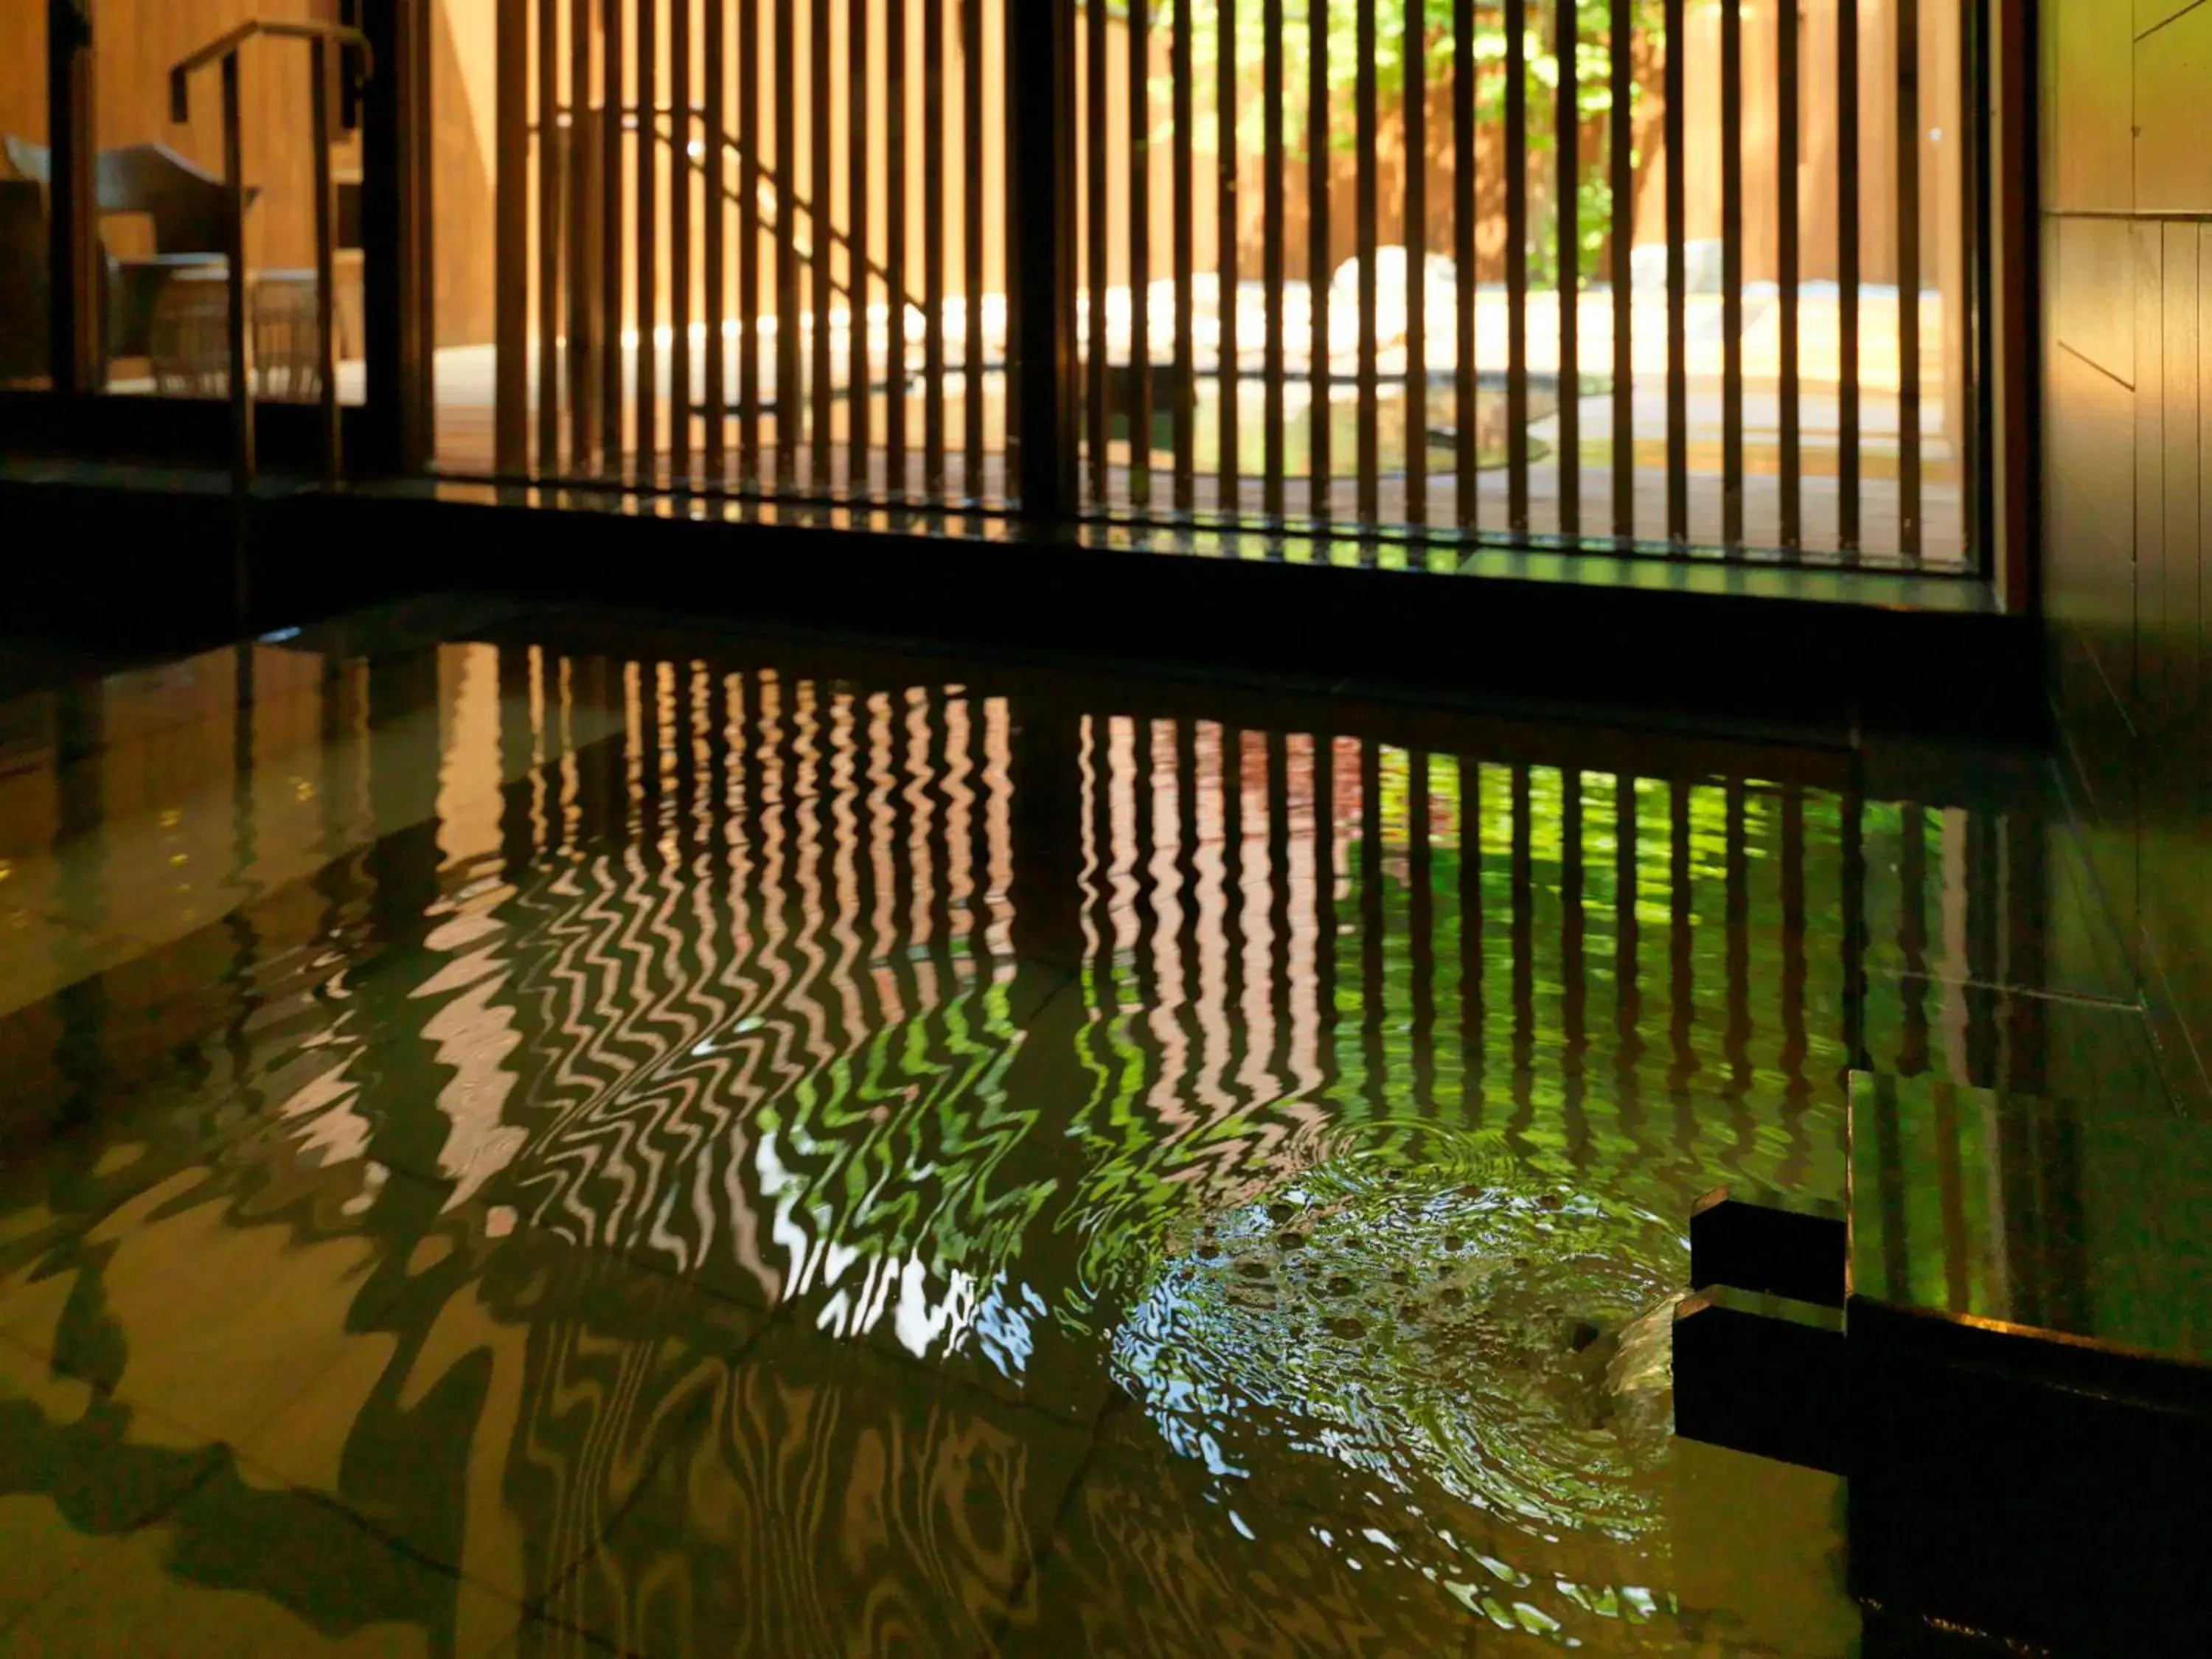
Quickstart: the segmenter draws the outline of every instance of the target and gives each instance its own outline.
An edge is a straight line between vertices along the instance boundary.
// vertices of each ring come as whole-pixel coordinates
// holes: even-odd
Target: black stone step
[[[1725,1286],[1837,1310],[1844,1304],[1849,1233],[1842,1204],[1729,1185],[1714,1189],[1698,1200],[1690,1218],[1692,1289]]]
[[[1726,1286],[1715,1286],[1692,1294],[1676,1306],[1673,1326],[1676,1432],[1683,1437],[1833,1474],[1844,1474],[1849,1394],[1841,1310]]]
[[[2204,1650],[2211,1625],[2197,1586],[2212,1557],[2212,1127],[2160,1111],[2055,1103],[1918,1079],[1854,1076],[1843,1261],[1838,1262],[1837,1218],[1820,1205],[1726,1188],[1702,1199],[1691,1219],[1695,1292],[1676,1313],[1676,1431],[1684,1436],[1844,1474],[1848,1478],[1852,1590],[1893,1626],[1978,1631],[2001,1640],[2096,1653]]]

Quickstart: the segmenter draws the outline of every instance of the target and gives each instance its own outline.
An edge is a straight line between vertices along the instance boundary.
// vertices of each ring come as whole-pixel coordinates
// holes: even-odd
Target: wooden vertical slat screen
[[[1312,520],[1325,524],[1333,515],[1331,416],[1330,253],[1328,156],[1331,104],[1328,76],[1329,0],[1309,0],[1309,97],[1307,143],[1309,161],[1310,399],[1310,511]]]
[[[1986,344],[1968,293],[1920,293],[1924,268],[1954,287],[1980,269],[1923,215],[1930,189],[1975,202],[1973,182],[1929,171],[1975,154],[1973,131],[1935,149],[1919,80],[1956,31],[1919,0],[1837,0],[1834,27],[1806,28],[1808,0],[1764,9],[1729,0],[1065,0],[1069,24],[1046,32],[1074,86],[1065,313],[1080,313],[1065,453],[1089,455],[1080,506],[1143,523],[1194,524],[1196,514],[1428,545],[1481,534],[1666,539],[1691,555],[1766,552],[1960,570],[1978,432],[1925,417],[1928,379],[1978,412],[1972,376]],[[1002,443],[1028,374],[1008,353],[1026,258],[996,205],[1019,169],[1007,100],[1019,63],[1009,1],[504,0],[501,27],[527,48],[501,82],[499,185],[494,461],[520,476],[632,479],[643,487],[996,508],[1009,499],[1014,456]],[[1869,479],[1865,431],[1882,447]]]
[[[1355,0],[1357,161],[1356,207],[1358,276],[1357,448],[1357,517],[1370,525],[1379,517],[1378,248],[1380,115],[1377,66],[1377,0]]]
[[[895,0],[885,0],[885,28],[886,249],[888,329],[885,379],[888,493],[895,501],[908,495],[907,252],[908,174],[907,163],[908,84],[907,7]]]
[[[1286,371],[1285,266],[1287,162],[1285,150],[1285,27],[1283,0],[1267,0],[1263,10],[1263,279],[1265,313],[1263,377],[1263,517],[1279,523],[1285,515],[1286,419],[1285,379]]]
[[[671,300],[670,443],[672,482],[683,488],[693,477],[692,283],[694,156],[691,150],[699,130],[693,118],[692,0],[669,0],[671,29],[669,40],[671,139],[669,148],[671,230],[668,279]]]
[[[1838,545],[1847,558],[1859,551],[1862,541],[1862,423],[1860,310],[1861,252],[1860,198],[1860,59],[1859,0],[1837,0],[1838,356]]]
[[[1109,352],[1108,299],[1109,276],[1108,238],[1111,222],[1108,177],[1108,15],[1103,0],[1086,0],[1085,47],[1085,114],[1087,118],[1085,148],[1087,268],[1086,315],[1089,352],[1084,379],[1090,497],[1095,506],[1104,506],[1109,499]]]
[[[1744,232],[1742,0],[1723,0],[1721,13],[1721,79],[1723,404],[1723,542],[1730,548],[1741,544],[1744,526],[1744,303],[1742,253]]]
[[[609,480],[623,477],[628,446],[623,332],[624,276],[621,239],[615,228],[623,223],[623,132],[624,37],[623,0],[603,0],[601,16],[602,84],[599,118],[601,208],[600,283],[602,306],[600,422],[602,471]]]
[[[592,104],[593,15],[592,0],[570,0],[568,112],[559,138],[566,173],[561,239],[564,255],[565,384],[570,422],[568,471],[580,476],[587,471],[598,444],[599,367],[592,359],[592,345],[604,326],[591,258],[599,239],[592,185],[597,159],[586,117]],[[546,118],[541,114],[541,131],[547,130]]]
[[[1078,221],[1074,8],[1068,0],[1039,14],[1000,3],[1001,32],[1003,211],[996,216],[1003,238],[1006,293],[1004,493],[1033,524],[1055,524],[1076,508],[1080,420],[1075,385]],[[1024,143],[1024,119],[1043,132],[1034,155]],[[1037,81],[1023,80],[1017,72],[1034,60],[1048,71]],[[1038,463],[1025,477],[1022,461],[1026,450]],[[1027,346],[1032,327],[1039,330],[1035,353]],[[1030,40],[1044,43],[1033,55]]]
[[[1507,289],[1508,373],[1509,527],[1517,534],[1529,530],[1529,401],[1527,316],[1528,303],[1528,232],[1527,86],[1527,0],[1505,0],[1504,115],[1505,266]]]
[[[2005,592],[2026,592],[2026,572],[2016,561],[2025,544],[2019,537],[2008,535],[1996,480],[1990,475],[2000,428],[2011,424],[2001,413],[1997,382],[2010,377],[1994,373],[1986,381],[1977,371],[1978,365],[1996,363],[2022,344],[2017,333],[1998,333],[2007,307],[2000,290],[2022,277],[2018,261],[2003,257],[2000,249],[2032,227],[2011,225],[2025,180],[2002,181],[1991,176],[1995,157],[2003,152],[2003,114],[1977,119],[1978,110],[2014,106],[2010,77],[2018,72],[2000,45],[2001,9],[1978,0],[1966,25],[1966,48],[1960,52],[1954,94],[1963,118],[1955,164],[1960,176],[1960,220],[1973,228],[1961,260],[1972,307],[1964,327],[1942,331],[1966,347],[1965,363],[1945,362],[1946,414],[1941,430],[1959,435],[1965,484],[1960,538],[1966,548],[1982,550],[1978,567]],[[1950,300],[1939,278],[1939,295],[1948,313]],[[1962,400],[1957,411],[1948,407],[1954,394]]]
[[[964,166],[961,173],[963,211],[963,442],[964,466],[962,492],[971,502],[985,495],[985,341],[984,319],[986,191],[983,0],[959,0],[962,46],[962,125]]]
[[[1581,526],[1580,420],[1580,149],[1578,32],[1575,0],[1555,0],[1555,146],[1557,167],[1555,257],[1559,296],[1559,349],[1558,531],[1562,536],[1578,536]]]
[[[1664,0],[1664,135],[1667,319],[1667,532],[1670,539],[1686,542],[1689,533],[1688,455],[1686,210],[1686,28],[1685,0]]]
[[[1778,278],[1779,310],[1778,383],[1779,540],[1783,550],[1795,551],[1802,544],[1802,329],[1800,193],[1801,57],[1800,0],[1779,0],[1777,5],[1778,110]]]
[[[832,471],[836,396],[835,342],[832,327],[834,270],[832,239],[833,167],[830,85],[834,48],[832,0],[813,0],[813,23],[810,52],[811,127],[808,190],[811,205],[806,242],[811,278],[811,486],[818,494],[835,489]]]
[[[848,124],[850,135],[847,211],[848,308],[849,312],[847,416],[848,432],[848,491],[856,495],[872,495],[872,413],[873,398],[872,331],[870,313],[873,286],[869,268],[872,141],[869,41],[871,0],[849,0],[848,16]]]
[[[494,231],[496,362],[494,393],[494,471],[505,477],[527,471],[531,438],[528,411],[530,275],[527,246],[531,206],[527,184],[529,163],[529,0],[501,0],[494,15],[498,64],[495,81],[497,177]],[[234,330],[233,358],[246,349],[245,343]],[[235,57],[225,59],[224,75],[236,78]]]
[[[742,486],[757,486],[762,478],[761,292],[761,208],[763,176],[761,156],[760,0],[742,0],[738,10],[738,83],[740,187],[737,216],[739,256],[739,477]]]
[[[1898,348],[1899,358],[1899,546],[1905,561],[1917,565],[1922,559],[1922,380],[1920,310],[1921,262],[1921,118],[1919,89],[1920,0],[1896,0],[1895,77],[1897,99],[1895,130]]]
[[[1427,228],[1427,166],[1407,166],[1404,212],[1407,253],[1405,438],[1406,524],[1419,528],[1428,523]],[[1407,0],[1403,22],[1405,75],[1404,101],[1405,151],[1408,157],[1427,157],[1426,0]]]
[[[536,359],[538,469],[549,473],[560,471],[560,301],[562,275],[560,255],[563,144],[556,123],[560,98],[561,32],[559,0],[538,0],[535,47],[538,55],[535,107],[537,189],[536,294],[538,324]]]
[[[1127,252],[1129,265],[1129,372],[1126,412],[1129,457],[1129,500],[1139,508],[1150,504],[1153,401],[1150,325],[1152,128],[1150,102],[1151,63],[1151,0],[1127,0],[1128,165],[1128,202]]]
[[[1194,211],[1192,0],[1174,0],[1170,53],[1171,102],[1172,245],[1174,303],[1174,454],[1172,497],[1175,510],[1188,514],[1194,506],[1195,441],[1194,410],[1188,392],[1195,385],[1194,308],[1195,216]]]
[[[658,143],[653,114],[659,102],[658,9],[653,0],[636,0],[635,106],[638,111],[635,143],[635,199],[632,204],[637,227],[635,266],[637,346],[635,358],[635,472],[640,484],[652,488],[659,480],[659,387],[657,329],[659,223]]]
[[[1634,147],[1632,0],[1613,0],[1610,15],[1608,140],[1613,346],[1613,532],[1624,541],[1637,536],[1633,297]]]
[[[1018,252],[992,222],[1015,172],[1003,94],[1012,16],[1006,1],[843,0],[510,0],[504,27],[528,36],[502,106],[526,147],[501,198],[500,270],[522,298],[495,364],[509,450],[520,412],[521,471],[574,477],[592,468],[653,488],[819,497],[910,496],[908,427],[920,406],[923,498],[951,501],[955,452],[964,498],[993,506],[1012,472],[993,473],[1014,398],[1006,355],[1017,302],[1006,266]],[[909,381],[910,335],[923,359]]]
[[[922,0],[922,127],[924,288],[924,494],[932,500],[942,499],[945,489],[947,441],[945,378],[946,354],[944,319],[947,294],[945,208],[945,131],[944,104],[945,63],[945,0]]]
[[[794,198],[798,170],[797,0],[773,0],[774,209],[775,245],[774,290],[775,331],[775,476],[778,490],[791,491],[797,483],[797,462],[805,424],[802,362],[797,228],[799,216]]]
[[[704,118],[702,134],[706,159],[702,260],[705,342],[702,394],[707,414],[702,430],[703,465],[707,483],[718,489],[727,482],[727,380],[728,276],[726,240],[729,210],[725,183],[729,176],[727,107],[727,5],[721,0],[704,0],[702,34]]]
[[[1455,284],[1455,472],[1457,526],[1471,532],[1480,526],[1476,289],[1467,276],[1476,270],[1478,60],[1475,54],[1475,0],[1455,0],[1453,15],[1454,195],[1455,264],[1461,278]]]
[[[1218,408],[1218,503],[1224,512],[1241,509],[1240,422],[1239,418],[1241,350],[1238,248],[1241,228],[1238,53],[1237,0],[1215,0],[1217,72],[1215,92],[1218,182],[1216,240],[1219,255],[1217,289]],[[1280,146],[1280,0],[1270,0],[1274,72],[1269,85],[1275,151]],[[1267,200],[1272,204],[1279,189],[1279,155],[1269,165]],[[1271,216],[1264,234],[1273,240],[1273,265],[1279,283],[1279,234]]]

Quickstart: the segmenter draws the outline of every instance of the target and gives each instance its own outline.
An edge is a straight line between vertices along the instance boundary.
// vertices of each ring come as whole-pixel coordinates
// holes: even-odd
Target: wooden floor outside
[[[902,490],[893,490],[886,431],[887,331],[879,312],[869,333],[872,436],[866,477],[857,477],[849,438],[847,383],[854,361],[848,316],[834,313],[829,467],[817,474],[810,433],[800,432],[787,471],[780,471],[774,349],[763,340],[757,477],[771,491],[822,499],[1005,505],[1006,377],[985,374],[982,449],[971,458],[965,446],[967,389],[958,372],[945,376],[944,477],[926,477],[922,442],[927,411],[918,387],[907,401],[908,455]],[[1446,532],[1461,525],[1461,493],[1448,434],[1433,429],[1438,410],[1450,410],[1453,331],[1431,295],[1429,478],[1417,501],[1406,470],[1404,310],[1382,317],[1382,463],[1372,520],[1362,520],[1350,427],[1356,409],[1357,323],[1346,307],[1335,307],[1332,331],[1335,448],[1331,486],[1319,512],[1306,468],[1311,403],[1303,379],[1285,390],[1285,520],[1396,532],[1421,523]],[[1194,513],[1261,520],[1265,510],[1261,295],[1240,293],[1239,475],[1224,481],[1219,464],[1219,326],[1212,304],[1200,308],[1194,343],[1199,383],[1190,507]],[[1862,296],[1859,557],[1871,563],[1904,563],[1898,459],[1901,403],[1895,296],[1875,289]],[[1815,561],[1842,556],[1837,309],[1832,294],[1810,289],[1800,304],[1802,550]],[[1746,307],[1742,550],[1753,553],[1781,548],[1783,492],[1778,307],[1770,291]],[[1724,543],[1723,388],[1718,302],[1701,295],[1692,307],[1686,403],[1688,546],[1718,548]],[[1962,571],[1970,563],[1961,465],[1948,434],[1932,293],[1923,303],[1921,568]],[[1634,313],[1633,538],[1668,540],[1669,489],[1663,295],[1638,295]],[[1612,363],[1610,295],[1582,297],[1579,532],[1607,537],[1615,532],[1613,401],[1601,374]],[[436,356],[437,465],[452,474],[491,474],[496,353],[488,346],[447,349]],[[1085,455],[1085,507],[1121,515],[1170,512],[1176,500],[1170,427],[1160,422],[1147,488],[1140,487],[1126,437],[1109,441],[1103,495]],[[1542,536],[1563,531],[1557,415],[1530,424],[1526,533]],[[692,421],[689,468],[677,478],[669,441],[674,410],[664,394],[656,405],[661,452],[647,477],[654,486],[738,487],[739,422],[728,422],[724,477],[703,475],[704,421]],[[1503,453],[1490,453],[1474,477],[1474,528],[1510,532],[1510,474]],[[1557,303],[1540,295],[1530,303],[1526,362],[1532,380],[1557,382],[1559,355]],[[1477,364],[1507,362],[1504,296],[1485,290],[1478,307]],[[1109,296],[1109,362],[1127,363],[1130,306],[1126,290]],[[562,456],[538,476],[606,477],[604,458]],[[985,307],[985,360],[1000,362],[1006,345],[1002,307]],[[1286,337],[1308,337],[1304,291],[1286,295]],[[956,301],[945,329],[947,361],[958,365],[964,345]],[[672,345],[664,329],[656,355],[659,386],[668,387]],[[704,331],[693,331],[693,386],[703,383]],[[738,340],[726,339],[726,384],[737,387]],[[627,442],[617,475],[634,483],[641,477]],[[919,319],[909,319],[908,365],[920,367]],[[1173,298],[1155,289],[1152,309],[1168,323]],[[625,353],[623,384],[635,385],[635,341]],[[1307,355],[1286,353],[1288,373],[1304,377]],[[533,374],[529,398],[534,433],[538,392]],[[812,361],[811,318],[801,359]]]

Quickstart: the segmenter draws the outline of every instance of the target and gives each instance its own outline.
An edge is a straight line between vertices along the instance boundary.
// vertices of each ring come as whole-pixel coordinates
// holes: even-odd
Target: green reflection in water
[[[95,1147],[18,1197],[0,1259],[15,1281],[68,1280],[53,1356],[61,1371],[125,1399],[157,1365],[147,1302],[114,1291],[116,1268],[208,1212],[286,1261],[358,1249],[312,1316],[381,1345],[358,1395],[331,1409],[339,1449],[277,1473],[443,1567],[470,1570],[488,1510],[520,1532],[516,1592],[561,1585],[564,1615],[618,1640],[652,1628],[670,1641],[752,1617],[848,1646],[836,1599],[901,1584],[906,1626],[955,1646],[1042,1618],[1023,1577],[1061,1514],[1063,1571],[1167,1603],[1178,1575],[1218,1589],[1208,1620],[1250,1620],[1286,1641],[1323,1607],[1416,1645],[1492,1602],[1559,1640],[1668,1616],[1665,1377],[1649,1337],[1683,1277],[1686,1200],[1718,1178],[1819,1188],[1840,1176],[1838,1075],[1848,1062],[1844,804],[1818,790],[1571,774],[1278,734],[1090,721],[1079,909],[1091,944],[1063,972],[1018,951],[1010,740],[1026,710],[935,687],[874,695],[763,675],[617,672],[623,734],[575,751],[542,698],[581,676],[531,655],[536,702],[469,703],[505,657],[446,661],[439,815],[174,948],[176,976],[220,987],[214,1018],[131,1105],[142,1152],[110,1170]],[[1873,900],[1899,906],[1898,808],[1865,809]],[[193,1184],[118,1243],[89,1240],[117,1206],[179,1175]],[[1165,1556],[1114,1555],[1103,1492],[1152,1518]],[[1388,1613],[1360,1575],[1389,1568],[1405,1605]],[[14,1444],[46,1432],[11,1405]],[[501,748],[532,757],[501,783]]]

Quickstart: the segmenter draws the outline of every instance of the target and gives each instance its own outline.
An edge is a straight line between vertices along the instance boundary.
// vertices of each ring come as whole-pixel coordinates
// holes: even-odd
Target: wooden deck
[[[1267,507],[1261,440],[1265,416],[1261,295],[1240,294],[1239,474],[1225,482],[1219,465],[1218,320],[1209,304],[1194,318],[1200,406],[1194,422],[1192,511],[1260,519]],[[1875,562],[1901,562],[1899,326],[1894,295],[1870,290],[1862,304],[1860,556]],[[1805,381],[1800,400],[1802,550],[1817,558],[1841,553],[1840,417],[1835,301],[1816,291],[1805,302],[1800,332]],[[964,443],[967,389],[959,374],[945,377],[944,477],[925,477],[926,404],[918,389],[907,399],[906,501],[998,505],[1006,501],[1005,377],[991,373],[982,382],[984,447],[972,471]],[[1777,307],[1747,309],[1743,407],[1744,550],[1780,549],[1783,489]],[[1381,458],[1374,527],[1393,533],[1419,523],[1446,530],[1461,524],[1462,498],[1449,447],[1431,444],[1427,489],[1418,502],[1408,491],[1403,393],[1405,319],[1403,306],[1382,314]],[[1285,388],[1285,511],[1292,520],[1360,528],[1354,450],[1346,429],[1356,410],[1357,322],[1341,305],[1333,315],[1334,465],[1326,505],[1317,514],[1306,462],[1312,403],[1304,380]],[[1717,548],[1724,542],[1723,402],[1718,311],[1698,295],[1687,364],[1687,545]],[[1635,371],[1632,538],[1650,543],[1669,539],[1664,300],[1639,295],[1632,319]],[[879,443],[871,449],[865,479],[855,475],[843,385],[831,407],[830,467],[817,477],[806,434],[781,474],[775,415],[775,350],[763,338],[757,479],[778,492],[840,501],[892,498],[890,455]],[[1948,438],[1931,295],[1923,302],[1922,568],[1963,571],[1970,562],[1960,465]],[[477,346],[441,351],[437,360],[437,462],[443,471],[481,477],[494,471],[495,349]],[[1553,535],[1564,530],[1557,416],[1532,423],[1526,525],[1510,523],[1510,472],[1499,454],[1474,475],[1472,525],[1483,531]],[[1601,388],[1580,400],[1579,533],[1614,535],[1613,398]],[[1086,506],[1126,515],[1170,510],[1175,501],[1172,448],[1155,448],[1147,492],[1140,492],[1127,441],[1109,442],[1105,494],[1097,495],[1085,457]],[[1532,380],[1557,380],[1559,312],[1553,296],[1532,296],[1525,361]],[[1583,295],[1581,362],[1587,387],[1612,360],[1610,297]],[[1486,289],[1478,309],[1478,366],[1508,362],[1505,298]],[[1449,404],[1451,335],[1431,295],[1431,423]],[[739,429],[728,421],[729,465],[720,480],[702,474],[705,422],[694,418],[685,483],[738,488]],[[1126,290],[1109,295],[1109,362],[1127,363],[1133,319]],[[653,483],[672,486],[672,405],[659,398],[653,428],[662,437]],[[869,331],[867,371],[878,386],[886,374],[889,345],[880,307]],[[832,351],[841,380],[854,362],[848,316],[832,314]],[[1004,307],[982,307],[986,360],[998,362],[1005,349]],[[603,459],[562,456],[542,476],[603,477]],[[1172,295],[1152,294],[1155,343],[1172,338]],[[957,301],[946,319],[949,359],[960,362],[963,320]],[[1288,295],[1286,337],[1298,337],[1308,298]],[[619,476],[637,481],[632,410]],[[872,400],[870,434],[885,433],[888,398],[878,390]],[[663,330],[655,380],[667,387],[672,345]],[[693,385],[703,380],[704,331],[693,331]],[[736,387],[738,340],[726,340],[727,385]],[[635,384],[635,342],[625,355],[624,383]],[[1303,376],[1305,355],[1290,354],[1288,368]],[[800,357],[811,362],[811,317]]]

